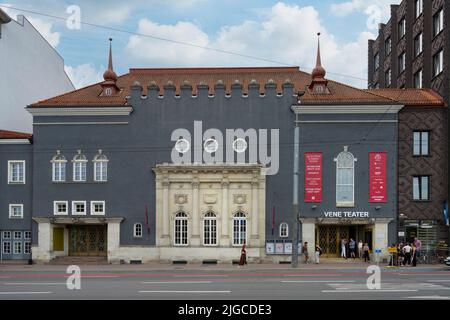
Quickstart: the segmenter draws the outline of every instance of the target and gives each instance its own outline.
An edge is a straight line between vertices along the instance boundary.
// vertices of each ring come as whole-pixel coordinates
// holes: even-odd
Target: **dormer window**
[[[113,93],[113,89],[110,87],[106,87],[108,88],[105,88],[104,94],[107,96],[111,96]]]

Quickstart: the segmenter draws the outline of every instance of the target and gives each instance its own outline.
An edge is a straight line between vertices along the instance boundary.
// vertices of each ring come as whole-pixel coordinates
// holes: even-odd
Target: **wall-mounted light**
[[[376,210],[380,210],[381,208],[381,206],[376,206],[375,208]]]
[[[312,208],[314,211],[317,207],[317,205],[312,205],[311,209]]]

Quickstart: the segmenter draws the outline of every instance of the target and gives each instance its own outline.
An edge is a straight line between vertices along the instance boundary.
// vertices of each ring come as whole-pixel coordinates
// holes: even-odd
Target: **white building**
[[[28,104],[73,90],[74,87],[64,70],[64,60],[23,15],[17,15],[17,21],[8,16],[4,11],[0,8],[0,114],[0,128],[11,130],[31,132],[32,128],[32,116],[24,109]]]

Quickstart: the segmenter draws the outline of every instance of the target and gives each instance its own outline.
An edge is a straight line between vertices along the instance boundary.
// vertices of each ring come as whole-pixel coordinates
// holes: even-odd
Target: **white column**
[[[302,245],[306,242],[308,242],[308,252],[310,260],[310,262],[315,262],[315,223],[313,222],[304,222],[302,221]],[[299,260],[304,262],[304,256],[303,253],[301,257]]]
[[[199,183],[197,179],[195,179],[192,183],[192,235],[190,240],[190,245],[195,246],[199,246],[200,244],[199,215]]]
[[[108,222],[107,227],[107,254],[108,262],[115,263],[119,263],[121,258],[119,250],[120,244],[120,222]]]
[[[252,228],[251,233],[251,241],[250,241],[252,246],[257,246],[259,245],[258,222],[258,213],[259,215],[258,208],[258,187],[259,185],[257,181],[253,181],[252,184],[252,205],[251,224]]]
[[[383,222],[379,221],[381,222],[375,222],[374,228],[373,230],[374,234],[373,235],[374,239],[373,256],[373,261],[376,261],[377,256],[376,255],[374,251],[378,249],[382,251],[379,255],[380,262],[382,261],[380,260],[387,258],[389,254],[388,253],[387,248],[389,247],[388,238],[388,223],[383,221]]]
[[[38,241],[37,246],[32,246],[32,259],[41,262],[47,262],[51,260],[52,235],[52,227],[50,222],[44,221],[38,221]]]
[[[163,190],[163,203],[162,207],[163,215],[163,229],[161,243],[164,246],[169,246],[170,242],[169,231],[169,218],[170,220],[169,213],[169,182],[170,181],[166,180],[162,182]]]
[[[220,245],[226,247],[230,246],[230,241],[228,225],[229,215],[228,209],[229,195],[229,184],[228,180],[224,180],[222,183],[222,202],[221,223],[221,230]]]

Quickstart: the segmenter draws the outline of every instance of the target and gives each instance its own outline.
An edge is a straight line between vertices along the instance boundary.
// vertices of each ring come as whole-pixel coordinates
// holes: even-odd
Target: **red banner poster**
[[[369,186],[369,202],[374,203],[383,203],[387,202],[387,179],[386,174],[387,156],[386,152],[369,152],[369,173],[370,177]]]
[[[304,154],[305,160],[305,173],[304,202],[310,202],[317,203],[322,202],[322,152],[308,152]]]

